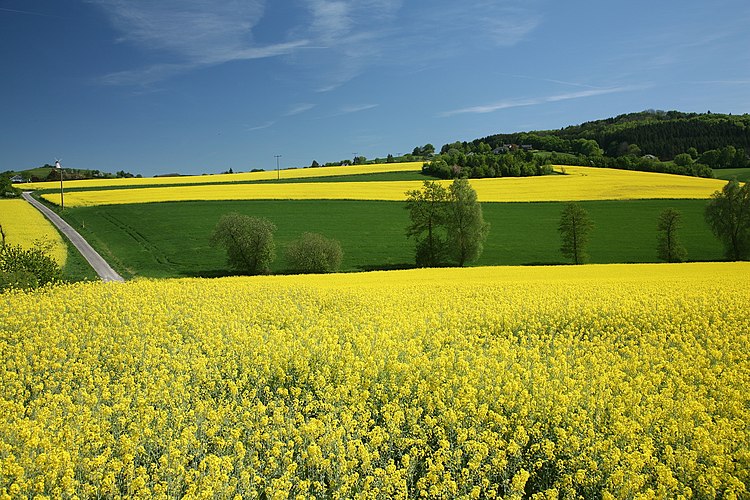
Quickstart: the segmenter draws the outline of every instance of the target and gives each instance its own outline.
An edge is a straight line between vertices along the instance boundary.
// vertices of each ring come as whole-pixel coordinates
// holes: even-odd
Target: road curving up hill
[[[125,281],[90,245],[82,236],[57,214],[32,197],[30,192],[24,192],[21,196],[36,208],[56,226],[71,242],[92,267],[101,279],[106,282],[112,281],[119,282]]]

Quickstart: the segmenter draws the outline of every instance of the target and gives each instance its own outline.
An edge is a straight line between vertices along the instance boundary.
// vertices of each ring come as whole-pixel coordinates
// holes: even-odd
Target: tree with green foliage
[[[227,262],[230,267],[238,271],[253,274],[263,274],[269,272],[269,268],[275,257],[275,247],[273,235],[277,227],[267,219],[253,217],[233,212],[222,216],[211,235],[210,242],[212,246],[223,246],[227,252]]]
[[[411,222],[406,231],[407,237],[414,237],[416,241],[416,262],[417,266],[432,267],[441,265],[444,261],[445,247],[445,225],[448,215],[447,211],[448,191],[439,183],[432,181],[423,181],[423,190],[411,190],[406,192],[406,208],[409,212]]]
[[[289,243],[286,249],[285,256],[289,267],[293,272],[302,273],[323,273],[334,272],[338,270],[340,266],[343,254],[340,243],[336,240],[327,238],[320,234],[316,233],[303,233],[301,237]]]
[[[705,210],[705,218],[713,232],[724,245],[726,257],[731,260],[746,260],[750,255],[750,182],[741,186],[737,180],[731,180],[721,190],[714,193]]]
[[[591,156],[598,157],[603,156],[604,152],[596,141],[591,139],[576,139],[572,141],[572,146],[573,152],[586,156]]]
[[[10,176],[2,175],[0,178],[0,198],[15,198],[21,195],[21,190],[13,187]]]
[[[673,162],[678,166],[684,167],[692,165],[694,162],[693,158],[690,154],[686,153],[682,153],[674,156]]]
[[[3,244],[0,248],[0,291],[11,289],[32,289],[62,281],[62,272],[59,266],[50,254],[50,244],[44,244],[36,241],[32,247],[26,249],[18,245]]]
[[[587,211],[577,203],[571,202],[565,205],[562,213],[558,229],[560,233],[562,241],[560,250],[565,257],[571,259],[575,265],[584,263],[588,257],[585,250],[593,224]]]
[[[481,206],[477,199],[477,194],[466,179],[455,179],[449,188],[448,193],[449,197],[447,222],[447,247],[449,255],[462,267],[465,263],[477,260],[483,251],[483,245],[489,231],[489,223],[484,221]]]
[[[659,259],[670,263],[683,262],[687,256],[687,252],[680,242],[677,233],[681,225],[681,213],[674,209],[668,208],[661,213],[658,220],[657,229],[658,233],[657,244],[657,254]]]

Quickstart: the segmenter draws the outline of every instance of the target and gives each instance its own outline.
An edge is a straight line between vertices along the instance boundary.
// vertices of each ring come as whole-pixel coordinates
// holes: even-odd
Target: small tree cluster
[[[30,248],[24,248],[18,245],[3,244],[0,248],[0,291],[11,289],[32,289],[62,281],[62,272],[59,266],[49,253],[50,245],[37,242]]]
[[[270,266],[276,256],[276,248],[274,240],[275,225],[267,219],[254,217],[233,212],[223,216],[216,225],[210,240],[212,246],[223,246],[227,253],[227,263],[234,270],[249,274],[266,274],[270,272]],[[300,238],[290,243],[286,249],[285,256],[291,270],[300,273],[321,273],[337,271],[340,266],[343,253],[339,242],[315,233],[304,233]]]
[[[461,266],[478,259],[483,250],[483,245],[489,230],[489,224],[484,221],[481,208],[474,190],[466,179],[455,179],[448,189],[435,182],[425,180],[422,190],[407,191],[406,207],[410,214],[411,223],[406,230],[407,236],[416,239],[416,265],[424,267],[432,267],[444,265],[450,262]]]

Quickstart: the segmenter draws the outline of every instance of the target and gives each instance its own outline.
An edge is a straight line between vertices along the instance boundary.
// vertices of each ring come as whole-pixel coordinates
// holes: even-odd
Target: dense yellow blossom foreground
[[[750,481],[750,289],[750,263],[421,270],[328,276],[195,279],[76,284],[33,293],[11,293],[0,297],[0,496],[158,497],[247,498],[331,497],[335,498],[462,497],[607,498],[747,498]]]
[[[511,202],[652,199],[705,199],[725,185],[727,181],[665,174],[587,167],[565,167],[567,175],[551,175],[538,177],[478,179],[470,180],[481,202]],[[406,190],[421,189],[422,181],[373,181],[369,182],[346,182],[271,184],[226,184],[207,186],[183,186],[72,192],[65,195],[66,206],[93,206],[97,205],[196,200],[304,199],[390,200],[395,201],[404,200]],[[59,194],[45,194],[44,198],[59,205]],[[447,185],[450,181],[441,181]]]
[[[24,200],[18,199],[0,200],[0,223],[6,235],[6,244],[20,245],[25,248],[31,248],[37,241],[51,244],[50,254],[61,266],[65,264],[67,257],[67,247],[60,234],[50,222],[37,210]]]
[[[267,180],[308,178],[353,175],[391,172],[420,171],[424,162],[403,162],[395,163],[326,167],[287,169],[278,171],[272,170],[256,172],[247,172],[228,174],[136,178],[94,179],[65,181],[64,185],[69,188],[123,187],[128,186],[141,186],[175,184],[231,183]],[[59,182],[47,181],[48,182],[27,183],[16,185],[24,189],[59,189]]]

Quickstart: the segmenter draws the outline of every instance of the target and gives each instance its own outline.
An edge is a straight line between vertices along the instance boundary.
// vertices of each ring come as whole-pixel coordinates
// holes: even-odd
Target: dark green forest
[[[750,167],[750,114],[739,115],[706,113],[687,113],[676,111],[648,110],[570,126],[561,129],[497,134],[467,142],[459,141],[444,145],[425,167],[425,172],[440,177],[454,177],[458,176],[479,177],[538,175],[549,172],[542,166],[552,164],[587,165],[602,167],[661,172],[706,177],[713,177],[713,169]]]

